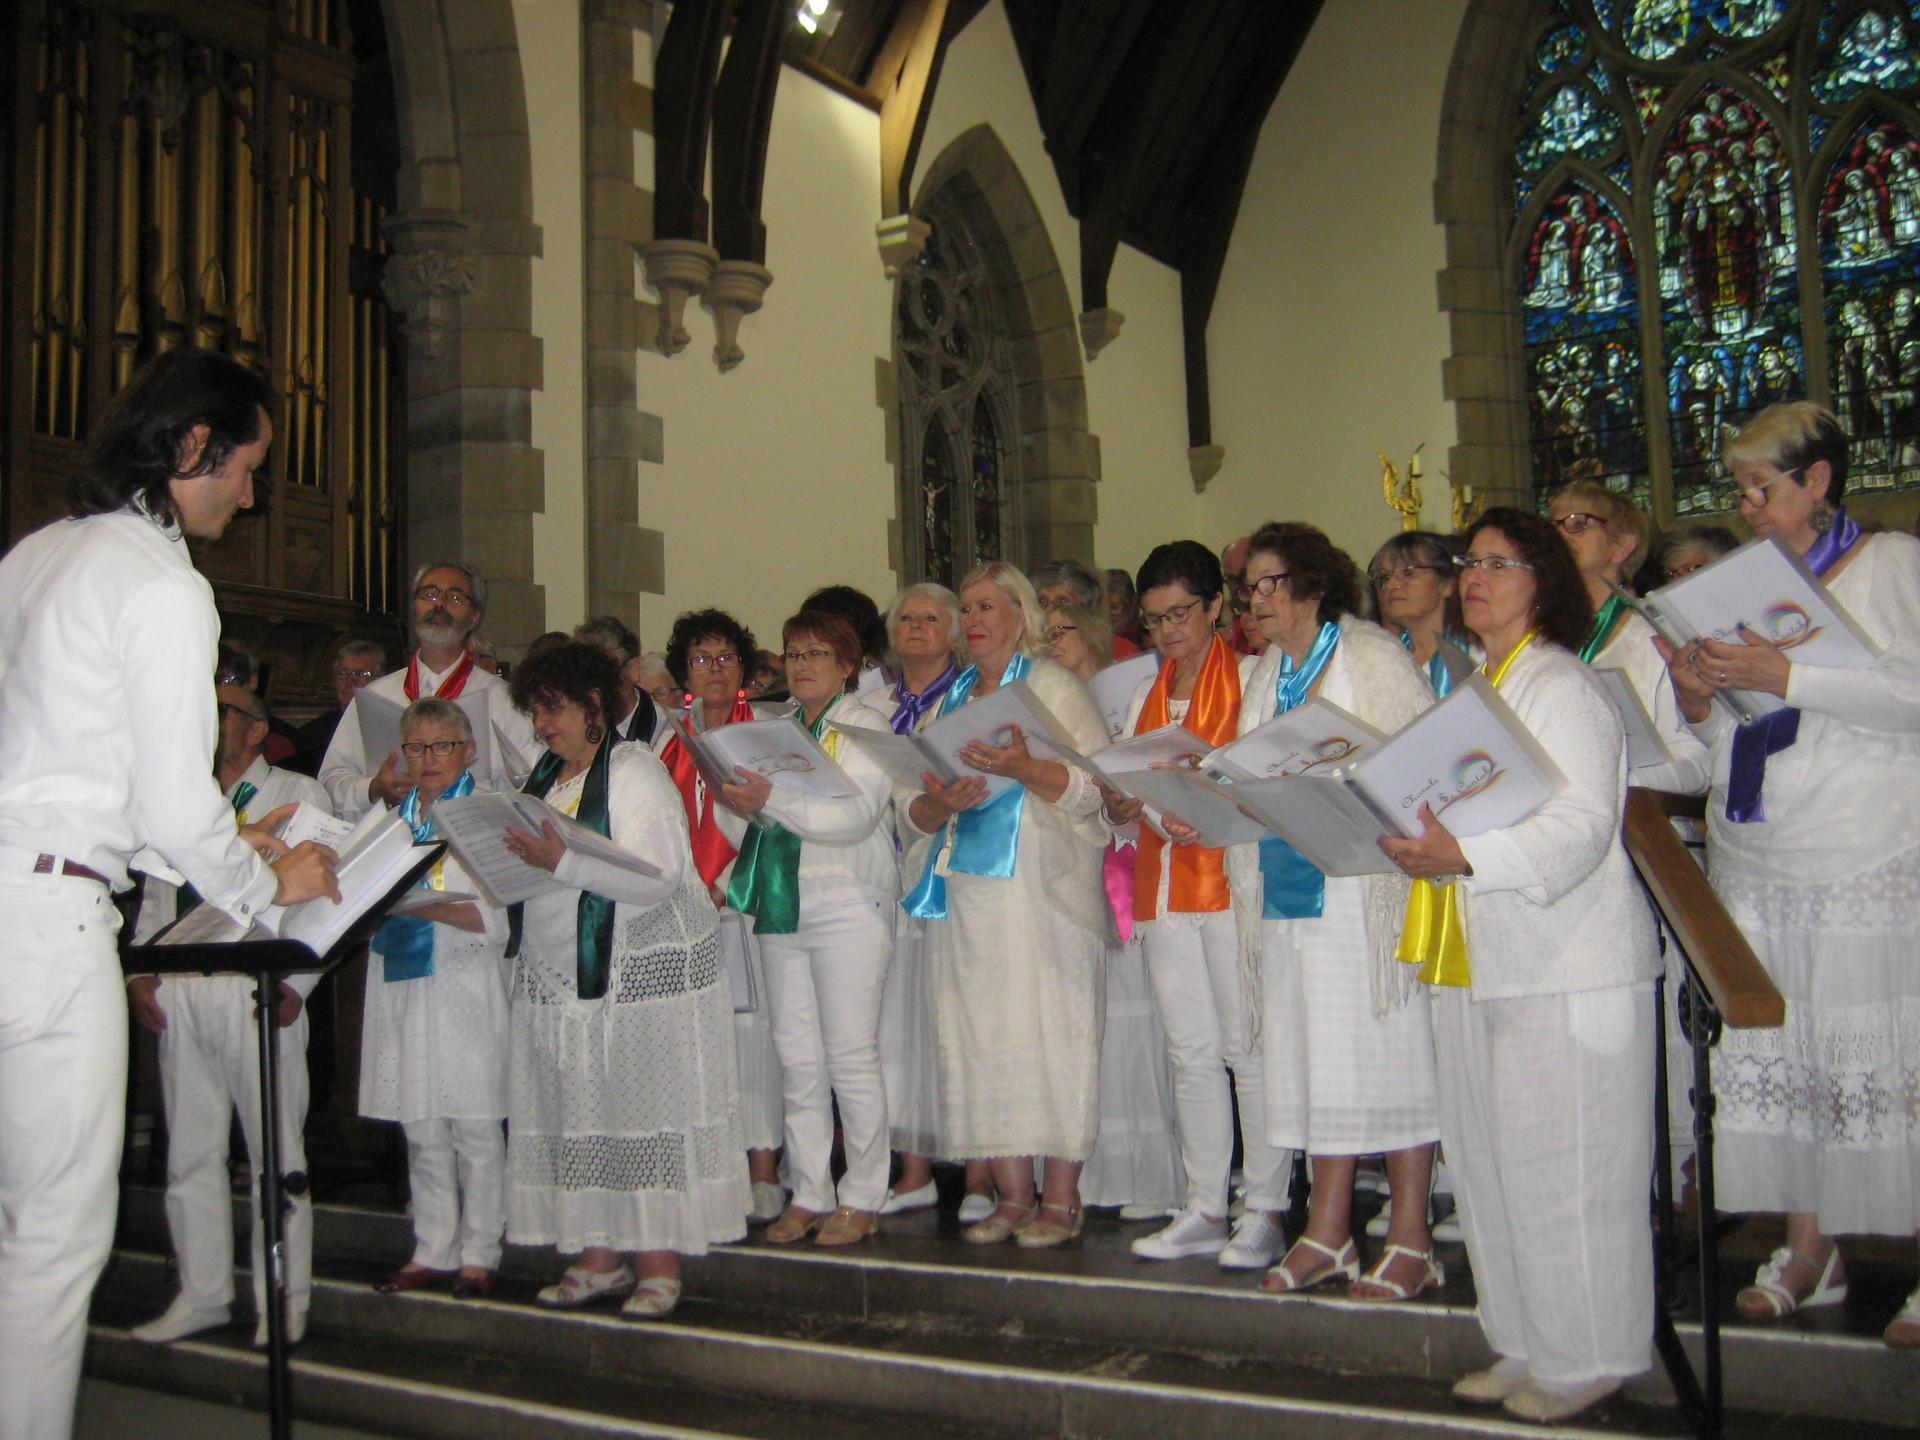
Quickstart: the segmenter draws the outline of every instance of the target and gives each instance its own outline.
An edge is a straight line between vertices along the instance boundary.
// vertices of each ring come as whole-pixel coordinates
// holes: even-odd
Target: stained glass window
[[[1008,532],[1013,510],[1005,502],[1013,487],[1010,456],[1000,437],[1012,387],[1006,332],[998,315],[983,255],[960,213],[936,200],[922,212],[933,228],[922,253],[905,268],[898,283],[896,325],[902,442],[902,556],[909,580],[930,579],[951,585],[977,563],[1015,553]]]
[[[1509,149],[1515,210],[1508,251],[1523,327],[1533,481],[1539,499],[1570,474],[1598,475],[1664,518],[1728,511],[1736,504],[1718,455],[1727,436],[1765,404],[1806,395],[1831,402],[1856,439],[1854,470],[1858,489],[1920,489],[1920,140],[1909,120],[1920,83],[1920,0],[1551,0],[1541,6]]]

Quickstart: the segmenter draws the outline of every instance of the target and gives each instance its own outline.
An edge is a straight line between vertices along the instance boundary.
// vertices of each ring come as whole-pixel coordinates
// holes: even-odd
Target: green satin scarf
[[[579,897],[576,930],[576,993],[580,999],[591,1000],[603,997],[609,985],[614,901],[584,889]],[[576,821],[604,837],[610,837],[609,798],[610,755],[617,738],[610,729],[586,772]],[[543,799],[552,788],[564,764],[560,756],[549,750],[534,768],[522,792]],[[524,902],[508,907],[509,931],[507,957],[519,954],[524,916]]]
[[[1617,593],[1608,595],[1596,614],[1589,637],[1579,652],[1579,658],[1584,663],[1591,664],[1604,649],[1623,611],[1628,608],[1628,601]]]
[[[742,844],[732,872],[726,896],[727,905],[741,914],[754,916],[756,934],[795,934],[799,923],[798,867],[803,839],[778,824],[751,827]],[[808,732],[824,744],[826,718],[838,701],[838,697],[823,707]]]

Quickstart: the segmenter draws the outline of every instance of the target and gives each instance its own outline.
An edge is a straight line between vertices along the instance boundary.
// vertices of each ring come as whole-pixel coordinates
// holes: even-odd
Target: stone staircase
[[[606,1310],[557,1315],[534,1308],[531,1294],[558,1271],[552,1252],[510,1250],[495,1300],[471,1303],[432,1293],[382,1297],[370,1285],[410,1252],[408,1223],[392,1210],[323,1204],[316,1213],[316,1278],[308,1339],[294,1357],[295,1415],[384,1435],[452,1440],[533,1440],[616,1437],[1099,1437],[1103,1440],[1229,1440],[1524,1435],[1536,1429],[1451,1402],[1448,1382],[1487,1361],[1462,1272],[1438,1302],[1379,1308],[1331,1294],[1276,1301],[1257,1294],[1257,1275],[1224,1276],[1209,1260],[1149,1266],[1124,1248],[1143,1229],[1095,1216],[1080,1246],[1045,1253],[966,1247],[949,1212],[902,1217],[872,1244],[835,1252],[747,1243],[688,1264],[686,1299],[669,1321],[635,1325]],[[1800,1328],[1728,1331],[1725,1352],[1730,1436],[1911,1435],[1920,1365],[1826,1318]],[[127,1328],[159,1311],[171,1293],[159,1192],[135,1187],[124,1196],[121,1242],[95,1303],[88,1373],[125,1384],[255,1408],[264,1404],[264,1365],[244,1325],[165,1348],[133,1343]],[[1686,1428],[1658,1372],[1562,1434],[1679,1436]],[[1698,1357],[1697,1326],[1681,1330]]]

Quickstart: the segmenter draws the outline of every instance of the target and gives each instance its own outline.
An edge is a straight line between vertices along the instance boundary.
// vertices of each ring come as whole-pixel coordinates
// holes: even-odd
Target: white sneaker
[[[935,1207],[938,1200],[937,1185],[930,1179],[925,1185],[914,1190],[902,1192],[891,1190],[878,1213],[885,1215],[899,1214]]]
[[[786,1208],[786,1194],[781,1186],[768,1182],[753,1182],[751,1188],[751,1207],[746,1218],[752,1224],[769,1224],[778,1219]]]
[[[1219,1253],[1219,1263],[1222,1269],[1239,1270],[1264,1270],[1277,1261],[1284,1244],[1284,1237],[1280,1228],[1272,1224],[1263,1213],[1249,1209],[1235,1225],[1230,1242]]]
[[[963,1225],[977,1224],[991,1216],[997,1207],[995,1200],[989,1196],[974,1194],[966,1194],[958,1210],[958,1220]]]
[[[1227,1223],[1210,1220],[1198,1209],[1186,1209],[1168,1226],[1153,1234],[1134,1240],[1131,1245],[1132,1253],[1147,1259],[1168,1261],[1221,1253],[1229,1242]]]
[[[1161,1204],[1147,1204],[1136,1203],[1122,1206],[1118,1213],[1118,1220],[1133,1223],[1171,1218],[1179,1214],[1177,1207]]]
[[[290,1347],[299,1345],[304,1339],[307,1325],[307,1315],[305,1311],[289,1309],[287,1314],[286,1335],[286,1344]],[[258,1351],[268,1349],[269,1341],[266,1318],[262,1315],[257,1322],[251,1346]]]
[[[1356,1193],[1385,1194],[1388,1189],[1388,1180],[1383,1170],[1365,1167],[1357,1167],[1354,1179],[1354,1189]]]
[[[134,1340],[146,1343],[162,1344],[169,1343],[209,1330],[224,1327],[231,1323],[232,1315],[227,1307],[199,1307],[188,1302],[184,1296],[178,1296],[162,1315],[151,1321],[132,1329],[129,1333]]]

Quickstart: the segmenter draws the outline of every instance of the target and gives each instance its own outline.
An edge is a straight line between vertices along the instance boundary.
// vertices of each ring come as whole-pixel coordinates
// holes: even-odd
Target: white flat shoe
[[[769,1182],[754,1182],[751,1187],[751,1206],[747,1218],[750,1224],[762,1225],[771,1223],[782,1215],[786,1208],[786,1193],[780,1185]]]
[[[162,1344],[171,1343],[189,1336],[229,1325],[233,1319],[227,1307],[199,1307],[191,1305],[182,1298],[176,1298],[166,1311],[150,1322],[133,1328],[129,1333],[134,1340],[146,1343]]]
[[[1572,1418],[1613,1395],[1622,1387],[1618,1377],[1601,1377],[1581,1385],[1565,1387],[1529,1380],[1501,1403],[1506,1412],[1518,1418],[1541,1424],[1557,1424]]]
[[[1160,1204],[1148,1204],[1136,1203],[1122,1206],[1117,1214],[1120,1222],[1131,1223],[1167,1219],[1177,1216],[1180,1212],[1176,1207]]]
[[[958,1219],[962,1225],[976,1224],[985,1220],[998,1208],[996,1202],[992,1197],[978,1194],[966,1194],[959,1208]]]
[[[652,1277],[638,1282],[632,1294],[623,1304],[620,1312],[623,1317],[642,1320],[663,1318],[671,1314],[677,1306],[682,1292],[682,1281],[667,1277]]]
[[[606,1272],[589,1271],[576,1266],[568,1268],[556,1284],[542,1289],[535,1295],[536,1303],[546,1308],[566,1310],[577,1309],[604,1299],[622,1298],[635,1288],[634,1274],[629,1266],[624,1262],[613,1270]]]
[[[1234,1224],[1230,1241],[1219,1253],[1218,1262],[1223,1270],[1260,1270],[1268,1268],[1278,1259],[1285,1245],[1283,1231],[1270,1222],[1261,1211],[1247,1209]]]
[[[303,1343],[307,1326],[307,1314],[303,1311],[290,1310],[287,1315],[285,1343],[290,1347]],[[266,1320],[264,1316],[257,1321],[251,1347],[257,1350],[268,1349],[269,1339]]]
[[[890,1190],[879,1212],[883,1215],[898,1214],[933,1208],[937,1205],[938,1195],[936,1183],[930,1179],[926,1184],[913,1190],[902,1192]]]
[[[1145,1259],[1160,1261],[1169,1261],[1195,1257],[1217,1255],[1226,1248],[1230,1238],[1228,1224],[1209,1220],[1200,1210],[1190,1209],[1182,1212],[1170,1225],[1155,1233],[1134,1240],[1130,1247],[1132,1253]]]
[[[1491,1367],[1465,1375],[1450,1388],[1453,1399],[1472,1404],[1497,1405],[1527,1386],[1528,1370],[1524,1361],[1504,1357]]]

